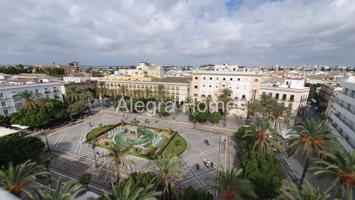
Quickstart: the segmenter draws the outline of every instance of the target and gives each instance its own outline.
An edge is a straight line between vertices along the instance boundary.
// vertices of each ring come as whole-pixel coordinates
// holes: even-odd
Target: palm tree
[[[187,96],[185,101],[188,106],[188,113],[192,112],[191,105],[191,104],[193,101],[192,102],[192,97],[189,96],[188,98]]]
[[[211,96],[207,96],[205,101],[207,105],[207,112],[210,113],[210,104],[212,100],[212,97]]]
[[[339,151],[334,155],[328,154],[329,159],[325,160],[317,159],[319,160],[315,161],[316,167],[311,169],[315,175],[327,175],[331,176],[334,180],[333,187],[338,184],[340,185],[337,194],[339,199],[343,199],[343,198],[351,200],[353,196],[353,191],[355,187],[355,151],[347,152],[343,152]]]
[[[256,113],[256,112],[259,108],[259,103],[258,101],[254,101],[252,102],[248,102],[247,105],[247,115],[246,120],[247,122],[250,118],[250,116],[254,116]]]
[[[107,157],[108,157],[115,168],[116,174],[116,180],[119,181],[121,176],[120,175],[120,168],[121,164],[124,164],[129,165],[133,162],[125,158],[130,149],[130,147],[126,145],[122,145],[118,143],[115,143],[111,142],[107,145],[96,145],[106,150],[107,152],[102,156]]]
[[[157,99],[161,101],[161,100],[165,99],[166,95],[166,93],[165,86],[160,84],[158,86],[157,92],[156,90]]]
[[[74,181],[68,181],[63,183],[60,177],[55,188],[56,189],[52,189],[50,185],[40,187],[37,191],[41,200],[74,200],[76,196],[77,197],[79,193],[85,190],[85,188],[80,184]]]
[[[333,146],[336,146],[334,142],[336,139],[327,125],[323,122],[319,120],[311,119],[306,119],[303,123],[299,125],[294,127],[292,132],[289,135],[291,139],[290,144],[287,150],[288,154],[291,155],[302,153],[305,159],[306,159],[299,185],[301,187],[310,163],[309,163],[311,158],[317,156],[321,156],[324,152]]]
[[[291,111],[289,108],[285,107],[285,105],[281,103],[279,103],[275,101],[271,104],[272,120],[273,118],[274,127],[276,130],[280,130],[280,123],[281,119],[286,125],[289,125],[289,120],[291,115]]]
[[[161,192],[159,192],[155,191],[153,183],[144,187],[140,187],[132,181],[132,179],[131,178],[126,181],[120,180],[117,184],[113,185],[112,190],[112,195],[111,195],[104,191],[103,200],[157,200],[157,197],[160,196]]]
[[[253,151],[257,151],[265,153],[272,153],[274,148],[278,149],[278,150],[282,151],[283,149],[282,145],[280,145],[280,141],[277,140],[278,136],[274,129],[272,127],[269,122],[265,121],[261,122],[258,122],[255,128],[256,129],[248,129],[243,137],[244,138],[250,138],[255,141],[254,142],[252,149]]]
[[[46,99],[38,99],[38,100],[33,103],[35,103],[35,107],[42,111],[47,112],[53,108],[54,104],[53,106],[53,102],[49,101]]]
[[[297,184],[296,184],[292,182],[288,182],[288,184],[282,187],[281,192],[282,190],[282,193],[278,199],[283,200],[330,200],[330,196],[329,189],[327,189],[323,191],[318,188],[316,188],[307,181],[306,180],[305,184],[302,189],[298,188]]]
[[[250,180],[241,178],[242,173],[242,169],[237,170],[233,168],[231,169],[227,169],[221,170],[219,176],[216,177],[217,183],[218,184],[217,188],[219,192],[220,196],[221,194],[220,199],[226,200],[230,200],[248,198],[256,198],[257,196],[254,190],[254,186]]]
[[[228,104],[234,100],[230,97],[232,93],[231,89],[225,88],[221,91],[220,97],[219,95],[218,100],[219,101],[223,102],[223,113],[224,111],[223,115],[224,119],[223,121],[224,121],[223,125],[226,126],[227,124],[227,113],[228,115],[227,104]]]
[[[101,81],[99,83],[99,87],[97,88],[97,92],[99,96],[99,98],[102,104],[102,109],[104,106],[104,96],[107,92],[107,88],[105,87],[105,83]]]
[[[21,106],[21,111],[27,111],[35,108],[34,97],[34,95],[32,91],[25,90],[25,91],[18,93],[15,95],[14,96],[15,100],[20,100],[24,101],[22,107]]]
[[[124,97],[125,95],[126,97],[127,87],[126,85],[120,85],[119,89],[119,93]]]
[[[156,169],[155,171],[157,178],[157,188],[162,191],[162,199],[173,199],[178,196],[175,185],[175,182],[179,179],[185,174],[186,170],[186,169],[182,164],[181,159],[178,157],[171,157],[169,154],[168,156],[164,156],[160,157],[154,161],[152,162]]]
[[[79,101],[80,101],[81,98],[80,93],[81,93],[80,89],[76,88],[78,87],[71,87],[73,86],[66,88],[66,95],[69,102],[67,103],[73,103]]]
[[[13,163],[9,163],[9,165],[7,169],[0,169],[0,185],[1,187],[17,196],[19,196],[23,193],[29,197],[30,198],[32,198],[32,196],[28,189],[32,188],[36,188],[37,185],[35,181],[37,178],[37,176],[41,176],[46,175],[48,174],[45,169],[42,165],[39,165],[29,160],[21,164],[14,166]]]
[[[262,119],[265,120],[269,120],[271,118],[272,110],[272,105],[277,101],[269,95],[262,95],[260,100],[258,102],[259,106],[257,108],[257,112],[261,113],[262,115]]]

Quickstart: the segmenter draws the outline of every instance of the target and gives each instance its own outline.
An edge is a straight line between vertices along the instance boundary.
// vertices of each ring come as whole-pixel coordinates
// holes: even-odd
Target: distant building
[[[7,116],[11,115],[13,113],[18,112],[21,107],[23,102],[14,98],[14,95],[24,91],[30,91],[34,94],[34,98],[48,98],[46,99],[54,98],[62,100],[62,96],[61,87],[64,84],[60,82],[48,82],[46,83],[35,83],[25,84],[21,83],[15,84],[0,85],[0,115]]]
[[[85,82],[89,80],[91,80],[92,76],[89,74],[82,72],[74,72],[76,73],[72,73],[67,76],[64,76],[63,79],[65,83],[78,83]]]
[[[78,61],[74,61],[70,63],[64,67],[64,73],[66,76],[72,74],[72,73],[76,73],[80,72],[80,68],[79,63]]]
[[[355,77],[350,77],[347,82],[341,82],[342,92],[338,92],[332,105],[334,111],[330,114],[329,122],[337,135],[339,136],[338,139],[345,149],[349,151],[353,150],[355,146]]]
[[[119,69],[119,72],[115,72],[124,76],[135,77],[146,77],[163,78],[164,76],[164,72],[165,72],[163,67],[159,65],[155,65],[147,62],[145,61],[140,61],[138,67],[137,65],[134,69],[128,68],[130,69]]]
[[[263,95],[269,95],[273,97],[280,102],[291,109],[293,113],[295,113],[296,114],[299,109],[304,107],[307,105],[307,101],[309,93],[309,89],[308,87],[304,87],[305,82],[305,78],[295,77],[286,77],[283,83],[271,83],[263,84],[261,87],[261,91]]]

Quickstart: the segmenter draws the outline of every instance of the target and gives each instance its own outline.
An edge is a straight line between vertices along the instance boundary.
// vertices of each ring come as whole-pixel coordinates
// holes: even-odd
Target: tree
[[[229,96],[231,96],[232,92],[230,89],[226,88],[224,88],[221,92],[221,93],[218,98],[218,101],[221,101],[223,104],[223,115],[224,121],[223,125],[226,126],[227,124],[227,117],[228,113],[227,106],[230,102],[233,102],[233,99]]]
[[[1,187],[17,196],[19,196],[23,193],[29,197],[30,198],[32,198],[32,196],[28,189],[32,188],[36,188],[37,185],[35,181],[39,175],[40,176],[47,175],[47,173],[44,168],[44,167],[28,160],[21,164],[15,166],[13,163],[10,163],[7,169],[2,168],[1,170],[0,168],[0,185]]]
[[[0,115],[0,126],[6,127],[10,126],[11,122],[10,124],[10,120],[11,118],[7,116],[4,116]]]
[[[191,97],[190,96],[185,98],[187,99],[185,101],[188,106],[188,113],[192,113],[192,108],[191,110],[192,105],[191,107],[192,102],[193,102]]]
[[[256,198],[257,196],[254,191],[254,187],[253,183],[249,180],[247,179],[241,178],[242,173],[242,169],[237,170],[233,168],[231,169],[227,169],[220,171],[219,175],[216,179],[218,183],[218,190],[221,196],[221,199],[226,200],[231,200],[243,198]]]
[[[289,183],[282,188],[282,193],[278,199],[283,200],[330,200],[330,196],[329,189],[322,191],[318,188],[316,188],[308,182],[305,182],[304,188],[300,189],[298,188],[297,184],[296,184],[292,182],[287,182]]]
[[[272,153],[274,148],[280,150],[284,149],[282,147],[277,140],[278,136],[274,129],[271,127],[270,123],[266,121],[261,121],[263,122],[258,122],[256,127],[252,129],[247,130],[245,135],[242,137],[247,138],[251,138],[254,142],[251,149],[254,151],[257,151],[263,153],[267,153],[271,154]]]
[[[276,130],[280,130],[281,129],[280,126],[281,121],[285,123],[283,124],[289,125],[290,115],[291,117],[291,111],[289,108],[285,107],[285,105],[281,103],[279,103],[275,101],[275,102],[272,103],[270,108],[271,108],[272,115],[271,115],[273,120],[274,126],[274,127]]]
[[[69,104],[69,109],[72,114],[73,114],[80,113],[78,114],[84,113],[84,112],[89,110],[89,107],[87,105],[77,102],[74,103],[70,105]]]
[[[104,106],[104,97],[107,92],[107,88],[105,87],[105,83],[101,81],[99,83],[99,87],[97,88],[97,92],[99,96],[99,98],[102,104],[102,109]]]
[[[25,91],[19,93],[15,95],[14,96],[15,100],[20,100],[24,101],[21,108],[21,111],[27,111],[31,110],[35,108],[34,97],[34,95],[32,91],[25,90]]]
[[[253,116],[254,117],[256,113],[256,111],[260,110],[259,109],[259,105],[258,101],[254,101],[252,102],[248,102],[247,105],[247,115],[246,120],[247,122],[250,118],[250,116]]]
[[[221,119],[222,121],[222,117],[220,113],[218,112],[214,112],[209,114],[208,121],[210,121],[212,123],[218,123]]]
[[[207,105],[207,112],[210,113],[211,112],[210,108],[210,104],[212,100],[212,97],[211,96],[207,96],[205,101]]]
[[[158,190],[162,190],[162,199],[167,199],[167,200],[176,198],[178,195],[175,186],[175,180],[177,180],[181,178],[185,173],[186,172],[186,168],[182,165],[181,160],[179,157],[164,156],[164,155],[153,161],[153,165],[154,165],[156,169],[155,171],[157,179],[157,183],[156,183]]]
[[[32,136],[24,137],[23,137],[15,135],[8,135],[10,136],[0,137],[0,166],[2,166],[6,168],[9,164],[11,162],[15,165],[22,163],[27,160],[32,159],[30,160],[38,161],[45,147],[45,145],[42,141],[42,140],[36,137],[30,137]]]
[[[353,193],[354,188],[355,190],[355,151],[345,152],[340,151],[335,154],[336,155],[328,154],[327,153],[328,159],[325,160],[319,159],[315,162],[316,166],[311,169],[315,175],[327,175],[333,178],[335,180],[331,187],[336,187],[340,186],[338,190],[337,195],[339,199],[352,199]]]
[[[327,125],[323,122],[319,120],[311,119],[306,119],[303,123],[299,125],[294,127],[292,132],[288,135],[292,138],[289,146],[287,150],[288,154],[291,155],[302,153],[306,160],[300,181],[299,187],[302,187],[303,181],[305,177],[310,163],[309,163],[311,158],[317,156],[321,156],[323,152],[336,145],[335,143],[336,139]]]
[[[136,184],[134,182],[131,178],[126,181],[120,180],[117,184],[113,185],[112,190],[112,195],[111,195],[106,192],[104,194],[102,199],[107,200],[156,200],[158,196],[162,193],[160,192],[155,191],[154,186],[153,184],[150,184],[143,187]]]
[[[160,84],[158,86],[157,92],[156,90],[157,99],[161,101],[165,99],[166,97],[166,90],[164,85]]]
[[[106,150],[108,152],[102,156],[107,157],[111,160],[111,164],[113,164],[115,168],[116,173],[116,177],[117,183],[120,179],[120,168],[121,164],[126,163],[124,164],[128,165],[133,162],[125,158],[130,149],[129,146],[125,145],[120,145],[122,144],[110,142],[108,145],[96,145]]]
[[[184,190],[182,195],[180,199],[187,200],[200,200],[198,199],[205,200],[212,200],[214,199],[213,195],[209,192],[205,190],[201,189],[199,189],[197,190],[190,186]]]
[[[61,178],[59,178],[58,183],[57,181],[55,189],[52,189],[50,185],[46,186],[43,186],[39,187],[38,192],[39,196],[41,200],[74,200],[76,196],[77,197],[79,193],[85,190],[83,186],[80,184],[74,181],[68,181],[63,183]]]

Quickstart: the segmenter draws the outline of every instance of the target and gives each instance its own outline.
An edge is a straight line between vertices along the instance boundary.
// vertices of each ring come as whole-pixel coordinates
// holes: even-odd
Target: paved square
[[[215,183],[214,178],[218,172],[219,166],[225,166],[225,160],[221,164],[221,153],[222,140],[220,135],[213,134],[206,132],[192,129],[192,124],[185,122],[179,122],[172,120],[159,120],[156,124],[154,119],[150,119],[151,123],[147,125],[178,130],[182,137],[187,141],[188,145],[186,150],[181,157],[183,164],[187,167],[188,171],[184,177],[180,182],[183,186],[192,186],[196,188],[202,187],[208,189]],[[85,143],[86,134],[91,130],[100,125],[119,123],[123,118],[123,114],[106,111],[103,111],[86,119],[81,123],[74,125],[69,125],[62,129],[48,135],[49,144],[54,151],[59,155],[68,156],[81,163],[93,165],[94,157],[94,152],[91,145]],[[127,171],[132,172],[139,172],[152,169],[149,160],[133,156],[129,156],[129,159],[133,160],[135,164]],[[214,168],[207,168],[203,163],[203,159],[207,159],[213,162]],[[143,122],[147,116],[139,115],[128,117],[128,121],[135,118]],[[81,170],[80,167],[69,166],[65,166],[65,170],[69,171],[73,171]],[[99,165],[108,162],[103,156],[98,156]],[[96,151],[101,155],[105,153],[102,149],[96,147]],[[196,168],[196,163],[201,167],[198,171]],[[209,140],[207,145],[204,140]]]

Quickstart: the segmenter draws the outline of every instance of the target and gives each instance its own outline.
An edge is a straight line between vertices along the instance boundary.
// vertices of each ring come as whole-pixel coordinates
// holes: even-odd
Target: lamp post
[[[98,166],[97,162],[95,149],[96,145],[94,142],[92,145],[94,156],[95,164],[95,168],[98,168]]]
[[[52,151],[51,150],[49,146],[49,143],[47,135],[48,131],[48,129],[45,130],[41,129],[41,135],[44,135],[45,137],[47,148],[48,152]]]

